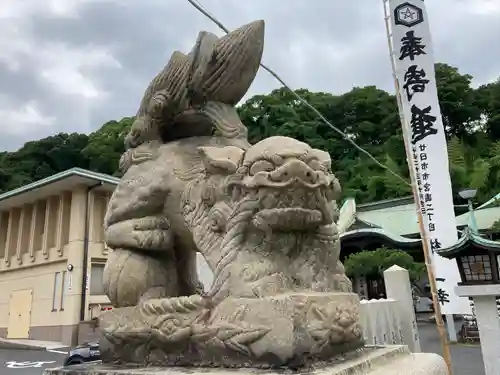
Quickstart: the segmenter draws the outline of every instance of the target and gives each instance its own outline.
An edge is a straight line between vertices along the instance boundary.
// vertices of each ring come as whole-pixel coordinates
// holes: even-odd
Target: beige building
[[[103,241],[103,221],[108,200],[119,180],[115,177],[75,168],[0,195],[0,337],[17,339],[26,338],[55,341],[71,344],[87,339],[92,320],[102,310],[110,307],[109,302],[103,291],[102,274],[107,255],[107,249]]]

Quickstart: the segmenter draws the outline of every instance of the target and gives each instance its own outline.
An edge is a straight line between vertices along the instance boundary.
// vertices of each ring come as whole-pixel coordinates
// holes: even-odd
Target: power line
[[[395,172],[385,165],[380,162],[371,154],[366,150],[359,146],[346,134],[336,127],[327,119],[314,107],[287,85],[279,75],[262,63],[259,65],[270,74],[287,89],[303,104],[311,110],[326,124],[337,133],[342,136],[343,139],[347,141],[356,149],[367,156],[380,167],[387,171],[407,185],[412,186],[406,179]],[[186,0],[195,8],[214,23],[222,30],[227,33],[231,32],[197,0]]]

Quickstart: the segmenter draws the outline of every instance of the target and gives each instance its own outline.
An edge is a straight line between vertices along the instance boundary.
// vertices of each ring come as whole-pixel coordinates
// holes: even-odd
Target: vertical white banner
[[[432,44],[427,14],[423,0],[389,0],[392,52],[395,65],[395,73],[398,83],[404,121],[406,141],[410,146],[409,166],[414,171],[417,202],[423,217],[423,224],[429,247],[432,252],[432,260],[436,276],[438,295],[443,314],[470,314],[469,299],[458,297],[455,293],[455,286],[461,281],[456,261],[440,257],[435,251],[442,248],[450,247],[458,241],[449,169],[447,145],[437,93]]]

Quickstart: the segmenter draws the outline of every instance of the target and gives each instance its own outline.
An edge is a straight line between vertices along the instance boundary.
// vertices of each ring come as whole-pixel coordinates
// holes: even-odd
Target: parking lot
[[[62,365],[65,355],[62,350],[52,351],[53,352],[45,351],[19,350],[12,350],[0,349],[0,375],[41,375],[46,367],[47,368],[56,367]]]

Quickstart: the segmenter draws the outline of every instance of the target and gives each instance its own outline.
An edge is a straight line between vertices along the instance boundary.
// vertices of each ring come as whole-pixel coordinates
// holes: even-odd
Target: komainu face
[[[226,217],[238,210],[238,206],[246,202],[254,204],[251,223],[254,228],[262,231],[285,232],[306,231],[333,223],[336,218],[337,211],[335,201],[340,192],[340,185],[331,171],[331,161],[328,153],[315,149],[304,143],[288,137],[270,137],[252,146],[246,151],[230,146],[220,148],[216,147],[205,147],[201,149],[204,164],[209,175],[218,180],[215,187],[218,193],[214,194],[213,206],[225,206]],[[220,175],[227,175],[221,179]]]
[[[239,172],[245,174],[240,183],[235,186],[237,192],[236,196],[244,197],[248,196],[256,198],[259,203],[258,209],[253,218],[252,222],[255,227],[264,230],[270,229],[274,231],[293,231],[310,230],[319,226],[331,224],[334,220],[335,208],[333,201],[341,190],[338,182],[331,172],[331,163],[329,155],[325,152],[313,149],[306,144],[287,137],[271,137],[257,144],[246,153]]]

